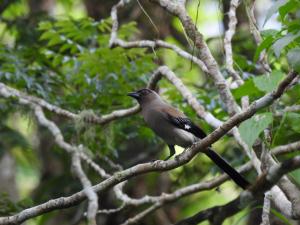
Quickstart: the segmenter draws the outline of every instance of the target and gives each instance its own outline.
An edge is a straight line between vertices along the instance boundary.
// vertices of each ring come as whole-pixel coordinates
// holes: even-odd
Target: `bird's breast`
[[[191,146],[197,139],[193,134],[182,129],[176,127],[167,120],[166,118],[159,114],[155,111],[147,111],[146,113],[142,113],[144,117],[145,121],[150,128],[159,136],[169,145],[177,145],[185,148]]]
[[[175,142],[174,144],[185,148],[191,146],[197,139],[193,134],[186,131],[182,129],[174,128],[174,142]]]

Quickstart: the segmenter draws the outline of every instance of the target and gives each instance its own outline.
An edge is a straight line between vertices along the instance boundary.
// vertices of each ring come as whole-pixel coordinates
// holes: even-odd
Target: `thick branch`
[[[300,150],[300,141],[296,141],[298,142],[294,142],[286,145],[278,146],[272,149],[271,152],[272,153],[276,155],[279,155],[289,153]]]

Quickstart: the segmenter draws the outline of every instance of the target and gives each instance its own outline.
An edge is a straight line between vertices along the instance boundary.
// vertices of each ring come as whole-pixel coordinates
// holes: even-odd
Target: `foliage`
[[[279,16],[278,18],[282,25],[282,28],[279,30],[267,30],[262,33],[264,36],[264,40],[257,49],[254,59],[256,61],[260,53],[265,49],[270,51],[274,53],[278,59],[281,55],[288,55],[288,61],[291,67],[298,71],[299,71],[299,64],[296,60],[297,57],[299,60],[299,53],[296,49],[298,48],[300,44],[299,19],[298,10],[300,6],[300,2],[296,0],[278,0],[269,10],[266,17],[265,24],[275,12],[279,11]]]
[[[244,96],[248,96],[250,100],[254,100],[266,93],[273,91],[284,77],[284,73],[288,70],[288,66],[285,62],[287,61],[290,67],[299,72],[299,46],[300,42],[299,23],[299,18],[298,11],[300,6],[299,1],[293,0],[280,0],[275,2],[271,8],[267,12],[264,24],[276,13],[278,12],[278,19],[281,23],[282,26],[280,30],[269,29],[261,32],[263,40],[256,50],[254,56],[254,61],[258,60],[261,53],[265,50],[267,51],[269,60],[279,70],[273,70],[270,74],[268,73],[258,76],[250,76],[243,85],[232,92],[237,100]],[[262,121],[258,121],[253,118],[242,123],[239,128],[242,137],[250,147],[265,127],[266,129],[272,121],[273,144],[284,143],[288,140],[295,140],[295,127],[300,121],[298,117],[296,117],[287,121],[294,121],[284,125],[284,118],[273,117],[269,114],[264,113],[260,115],[269,115]],[[291,102],[293,98],[290,94],[294,91],[288,91],[286,95],[284,96],[282,104],[298,104],[295,102]],[[293,131],[283,132],[292,128]],[[290,118],[292,114],[288,114],[288,118]],[[294,89],[298,89],[298,84]]]
[[[25,199],[16,203],[12,202],[10,199],[10,198],[7,193],[0,193],[0,216],[4,216],[11,215],[19,211],[27,208],[32,206],[32,201],[29,199]]]
[[[2,45],[0,57],[1,65],[0,80],[6,83],[32,94],[39,96],[52,103],[72,111],[84,110],[87,109],[92,110],[99,115],[107,113],[118,108],[131,105],[131,99],[127,97],[125,93],[132,91],[132,87],[144,87],[149,73],[153,68],[152,55],[141,49],[136,49],[126,50],[119,48],[110,49],[108,45],[111,23],[109,19],[97,22],[89,18],[87,19],[73,20],[73,19],[53,21],[42,21],[39,25],[40,37],[35,46],[17,46],[13,50]],[[134,22],[121,27],[120,32],[121,38],[129,38],[136,31]],[[112,139],[126,135],[116,131],[123,128],[119,125],[117,129],[111,128],[111,135]],[[109,149],[115,151],[115,147],[108,145],[101,150]],[[96,142],[92,141],[89,146],[95,148]],[[97,137],[103,137],[100,141],[105,141],[105,136],[98,134]]]

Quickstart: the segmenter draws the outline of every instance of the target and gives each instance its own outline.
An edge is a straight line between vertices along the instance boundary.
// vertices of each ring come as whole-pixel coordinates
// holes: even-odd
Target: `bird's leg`
[[[163,160],[165,161],[172,157],[175,153],[175,150],[174,145],[168,145],[170,153],[170,155],[166,158]]]

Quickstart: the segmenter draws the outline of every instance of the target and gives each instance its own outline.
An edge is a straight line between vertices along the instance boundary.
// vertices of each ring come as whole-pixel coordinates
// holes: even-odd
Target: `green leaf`
[[[233,94],[236,99],[239,99],[244,96],[253,96],[261,93],[259,89],[256,88],[252,79],[247,79],[244,84],[238,88],[232,90]]]
[[[289,51],[287,55],[287,59],[289,64],[295,71],[300,72],[300,48],[294,48]]]
[[[276,88],[281,80],[283,79],[284,75],[281,71],[272,71],[272,73],[256,77],[253,80],[256,87],[260,90],[264,92],[270,92],[276,89]]]
[[[274,14],[277,12],[278,12],[279,8],[285,4],[286,4],[287,0],[279,0],[275,2],[268,11],[266,17],[265,21],[264,21],[263,25],[264,27],[266,23],[272,16]]]
[[[284,215],[272,208],[271,209],[272,214],[273,214],[278,218],[284,223],[287,225],[292,225],[289,221]]]
[[[250,148],[251,148],[255,141],[259,136],[260,133],[273,121],[272,113],[267,112],[269,113],[264,113],[258,114],[247,120],[242,123],[241,124],[239,127],[239,131],[241,135],[241,137]]]
[[[290,21],[286,22],[287,28],[289,33],[294,33],[299,31],[300,29],[300,20],[298,17],[297,19]]]
[[[260,53],[265,49],[267,49],[271,46],[275,39],[275,36],[268,36],[267,38],[263,40],[257,48],[255,53],[253,61],[256,62],[259,58]]]
[[[300,115],[299,113],[289,112],[287,115],[287,123],[291,126],[292,130],[298,133],[300,133]]]
[[[43,21],[39,23],[38,28],[40,30],[48,30],[52,28],[53,27],[51,22],[47,21]]]
[[[280,7],[279,10],[278,10],[282,21],[284,21],[286,14],[287,14],[293,10],[297,7],[297,3],[298,2],[291,0],[289,1],[285,4]]]
[[[261,33],[262,37],[266,38],[270,36],[274,36],[277,35],[278,31],[279,30],[271,29],[265,29],[267,30],[262,30]]]
[[[277,40],[273,45],[273,49],[275,54],[277,58],[280,56],[282,49],[288,45],[298,37],[299,37],[300,33],[298,32],[297,34],[293,34],[289,33],[285,36]]]
[[[56,36],[57,36],[53,30],[49,30],[45,32],[40,36],[40,40],[48,40]]]

